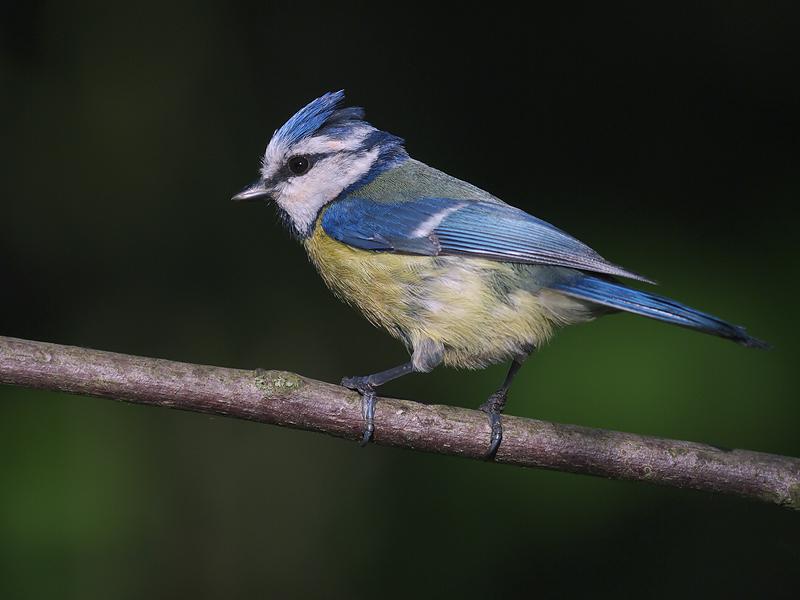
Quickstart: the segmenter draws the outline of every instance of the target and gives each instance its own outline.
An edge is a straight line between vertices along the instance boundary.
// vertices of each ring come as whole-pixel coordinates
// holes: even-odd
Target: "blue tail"
[[[571,283],[557,284],[550,287],[569,296],[586,300],[615,309],[636,314],[685,327],[732,340],[744,346],[758,348],[769,348],[769,344],[748,335],[743,327],[728,323],[716,317],[686,306],[668,298],[632,289],[615,282],[591,276],[586,276]]]

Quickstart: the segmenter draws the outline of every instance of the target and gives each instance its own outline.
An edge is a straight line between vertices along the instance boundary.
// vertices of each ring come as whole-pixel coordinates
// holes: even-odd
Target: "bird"
[[[525,360],[563,326],[587,322],[610,313],[627,312],[731,340],[746,347],[765,348],[769,345],[749,335],[744,328],[665,297],[627,286],[622,279],[653,285],[654,281],[609,261],[578,239],[479,188],[410,157],[401,138],[370,125],[361,107],[344,107],[344,90],[324,94],[304,106],[274,132],[262,157],[258,179],[233,196],[234,201],[272,201],[292,235],[301,242],[318,273],[333,293],[404,344],[411,357],[406,363],[374,374],[344,378],[341,385],[360,392],[364,425],[361,446],[373,438],[377,388],[406,374],[430,372],[439,365],[476,370],[497,363],[511,363],[503,383],[479,408],[487,415],[490,430],[485,459],[494,459],[503,440],[502,414],[511,384]]]

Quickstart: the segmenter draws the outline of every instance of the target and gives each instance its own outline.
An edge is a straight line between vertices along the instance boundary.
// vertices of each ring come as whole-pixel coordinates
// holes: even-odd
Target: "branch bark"
[[[282,371],[250,371],[169,361],[4,337],[0,337],[0,383],[80,394],[245,419],[274,425],[317,431],[352,440],[360,439],[363,427],[359,394],[344,388]],[[620,479],[645,481],[663,485],[730,494],[800,510],[800,459],[743,450],[727,450],[703,444],[506,416],[504,420],[504,439],[496,458],[497,463],[543,468]],[[377,405],[374,443],[479,459],[485,452],[490,432],[484,413],[453,406],[425,405],[409,401],[381,398]]]

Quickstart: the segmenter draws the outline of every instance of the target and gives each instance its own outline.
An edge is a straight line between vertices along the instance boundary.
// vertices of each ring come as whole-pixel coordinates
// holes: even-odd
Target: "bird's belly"
[[[547,340],[560,320],[549,308],[548,296],[550,292],[537,283],[537,266],[515,265],[477,258],[452,256],[440,257],[404,255],[356,249],[329,238],[319,226],[305,243],[309,256],[328,286],[345,301],[361,310],[371,322],[386,329],[412,349],[431,342],[442,348],[444,363],[455,367],[478,368],[522,355],[532,346],[539,346]]]

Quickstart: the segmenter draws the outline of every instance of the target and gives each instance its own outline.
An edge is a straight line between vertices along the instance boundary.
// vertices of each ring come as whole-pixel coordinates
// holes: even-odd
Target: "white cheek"
[[[376,160],[379,152],[377,147],[356,157],[352,155],[334,156],[324,160],[313,167],[307,175],[293,178],[283,187],[277,200],[282,209],[291,217],[294,226],[300,232],[306,232],[314,221],[321,208],[334,199],[345,189],[366,175]]]

